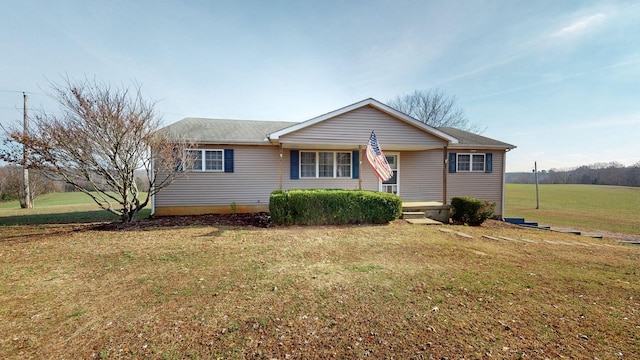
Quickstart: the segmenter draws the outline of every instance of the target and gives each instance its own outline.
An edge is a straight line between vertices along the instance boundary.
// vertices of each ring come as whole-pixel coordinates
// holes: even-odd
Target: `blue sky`
[[[640,162],[640,1],[396,1],[130,1],[27,1],[3,1],[0,17],[0,40],[3,50],[0,59],[0,123],[21,120],[22,91],[28,91],[30,108],[56,112],[57,108],[46,96],[50,81],[59,82],[62,75],[80,79],[88,77],[115,84],[141,83],[144,97],[158,101],[156,108],[166,125],[186,117],[302,121],[370,97],[385,102],[399,94],[437,88],[455,97],[471,121],[487,127],[484,135],[518,146],[508,154],[507,171],[530,171],[537,160],[539,169],[562,168],[613,160],[628,165]]]

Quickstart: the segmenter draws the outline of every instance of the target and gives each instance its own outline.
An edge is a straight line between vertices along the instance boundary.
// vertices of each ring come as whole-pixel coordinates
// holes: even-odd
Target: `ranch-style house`
[[[197,144],[190,152],[195,161],[185,168],[185,174],[152,198],[152,214],[160,216],[194,214],[268,211],[270,192],[280,189],[325,188],[358,189],[389,192],[399,195],[404,203],[417,202],[445,205],[455,196],[470,196],[496,203],[495,217],[502,217],[504,206],[505,165],[507,152],[516,146],[454,128],[433,128],[374,99],[369,98],[303,122],[232,120],[197,118],[186,118],[164,128],[170,134],[191,139]],[[376,133],[380,146],[395,174],[389,181],[380,181],[365,158],[365,149],[372,131]]]

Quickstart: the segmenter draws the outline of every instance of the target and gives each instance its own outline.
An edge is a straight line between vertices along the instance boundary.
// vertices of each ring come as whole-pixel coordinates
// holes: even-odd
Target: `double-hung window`
[[[224,157],[223,150],[217,150],[204,149],[200,150],[187,150],[187,155],[189,159],[191,164],[188,168],[188,170],[195,171],[224,171]]]
[[[457,154],[457,172],[485,172],[485,154]]]
[[[305,151],[300,151],[300,178],[350,178],[352,173],[352,168],[351,152],[331,152],[321,151],[317,152]]]

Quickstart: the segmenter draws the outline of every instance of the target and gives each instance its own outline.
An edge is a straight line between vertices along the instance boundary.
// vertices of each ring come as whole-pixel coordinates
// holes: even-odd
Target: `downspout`
[[[505,149],[504,154],[503,152],[502,171],[502,180],[501,201],[501,217],[504,222],[505,214],[505,200],[506,168],[506,161],[508,149]]]
[[[283,188],[283,149],[282,144],[279,144],[279,155],[280,159],[279,168],[279,190],[282,190]]]
[[[447,204],[447,180],[448,158],[448,148],[446,145],[443,149],[443,177],[442,204],[445,205]]]

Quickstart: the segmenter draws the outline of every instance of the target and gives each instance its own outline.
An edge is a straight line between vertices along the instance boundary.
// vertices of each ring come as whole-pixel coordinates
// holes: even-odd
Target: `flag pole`
[[[362,190],[362,162],[363,158],[362,153],[363,155],[362,149],[362,145],[359,145],[358,148],[358,154],[359,160],[358,158],[359,163],[358,180],[358,190]]]

